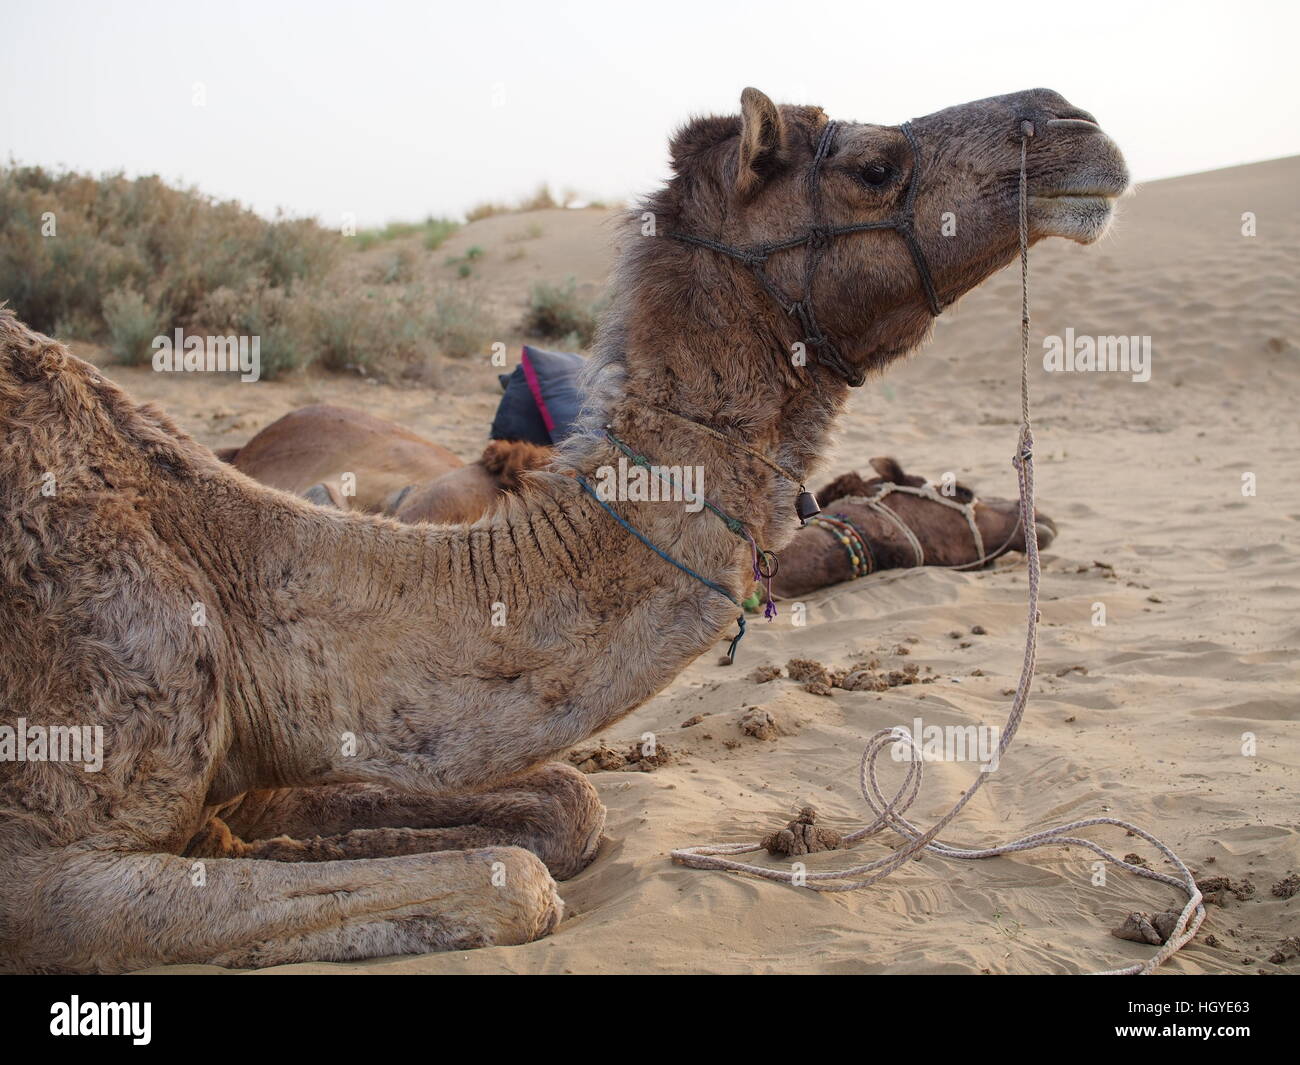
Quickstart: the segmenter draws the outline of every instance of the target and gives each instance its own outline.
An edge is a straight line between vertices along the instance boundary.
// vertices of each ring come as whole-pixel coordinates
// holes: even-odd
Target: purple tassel
[[[772,597],[772,576],[763,574],[759,565],[759,553],[757,545],[752,536],[746,530],[746,535],[751,547],[753,575],[754,579],[764,585],[766,590],[766,604],[764,610],[764,617],[769,622],[777,616],[778,612]]]

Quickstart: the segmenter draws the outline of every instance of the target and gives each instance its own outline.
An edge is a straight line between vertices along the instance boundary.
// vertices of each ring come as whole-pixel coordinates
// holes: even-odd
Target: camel
[[[885,457],[869,460],[878,477],[864,478],[856,473],[843,474],[817,492],[824,513],[797,534],[781,554],[779,568],[771,584],[775,599],[793,598],[876,571],[925,565],[973,568],[1011,551],[1025,551],[1026,544],[1017,501],[977,497],[971,489],[957,481],[946,488],[930,486],[939,496],[969,509],[981,536],[977,544],[964,512],[917,495],[892,492],[879,500],[892,511],[892,516],[869,504],[886,484],[925,489],[926,479],[905,474],[895,459]],[[1035,529],[1039,550],[1049,547],[1058,531],[1053,520],[1035,510]],[[912,532],[921,551],[920,558],[902,527]]]
[[[521,473],[547,465],[552,449],[522,441],[491,440],[478,460],[464,465],[455,454],[399,425],[352,408],[318,405],[291,411],[261,431],[242,447],[217,450],[217,456],[260,482],[292,492],[320,505],[394,516],[405,522],[470,523],[488,512],[502,492],[518,490]],[[355,492],[345,491],[344,476]]]
[[[1087,114],[1042,88],[952,107],[900,127],[830,121],[818,107],[780,106],[749,88],[736,115],[694,119],[671,140],[672,178],[627,219],[629,230],[584,387],[591,407],[546,470],[525,474],[521,489],[472,526],[404,525],[380,516],[322,508],[246,477],[52,341],[0,310],[0,724],[0,967],[31,972],[118,972],[171,962],[253,967],[525,943],[552,931],[564,913],[556,881],[582,870],[599,849],[605,811],[587,778],[550,760],[634,711],[725,635],[750,574],[751,548],[713,515],[670,502],[599,499],[588,479],[620,455],[603,426],[659,463],[704,466],[712,499],[763,548],[779,551],[795,533],[798,487],[820,460],[853,381],[880,370],[927,338],[934,308],[955,300],[1015,257],[1020,125],[1028,121],[1029,238],[1098,239],[1129,177],[1118,149]],[[825,241],[810,298],[823,336],[808,336],[747,263],[674,233],[734,246],[786,240],[801,227],[895,218],[914,206],[914,241],[930,272],[923,278],[908,240],[879,228]],[[73,757],[12,759],[16,734],[79,725],[103,728],[99,771]],[[801,253],[774,254],[766,278],[793,293],[807,275]],[[943,211],[961,219],[955,236],[940,235]]]
[[[325,505],[371,513],[380,513],[389,497],[409,484],[430,481],[463,466],[461,459],[449,450],[397,425],[355,409],[321,404],[293,410],[260,431],[241,448],[218,450],[217,456],[257,481]]]

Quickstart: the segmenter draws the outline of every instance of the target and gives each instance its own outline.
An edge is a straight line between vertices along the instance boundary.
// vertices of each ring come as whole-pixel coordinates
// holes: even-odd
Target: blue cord
[[[723,596],[735,605],[740,606],[740,602],[728,591],[720,585],[704,577],[666,553],[630,524],[601,498],[583,476],[579,475],[575,478],[582,487],[617,523],[660,557],[708,588],[718,594]],[[738,644],[745,632],[746,624],[743,613],[737,618],[738,630],[729,647],[728,656],[733,659]]]

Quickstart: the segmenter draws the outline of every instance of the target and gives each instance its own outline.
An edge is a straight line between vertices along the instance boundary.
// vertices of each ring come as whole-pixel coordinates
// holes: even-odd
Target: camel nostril
[[[1057,534],[1056,525],[1049,519],[1036,516],[1035,525],[1038,549],[1043,550],[1050,546]]]

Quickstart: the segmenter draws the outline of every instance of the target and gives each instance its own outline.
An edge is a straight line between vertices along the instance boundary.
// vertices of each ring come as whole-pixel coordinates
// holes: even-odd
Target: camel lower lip
[[[1103,201],[1110,203],[1114,202],[1118,197],[1115,193],[1106,191],[1073,191],[1069,192],[1035,194],[1030,198],[1043,200],[1068,202],[1075,201]]]

